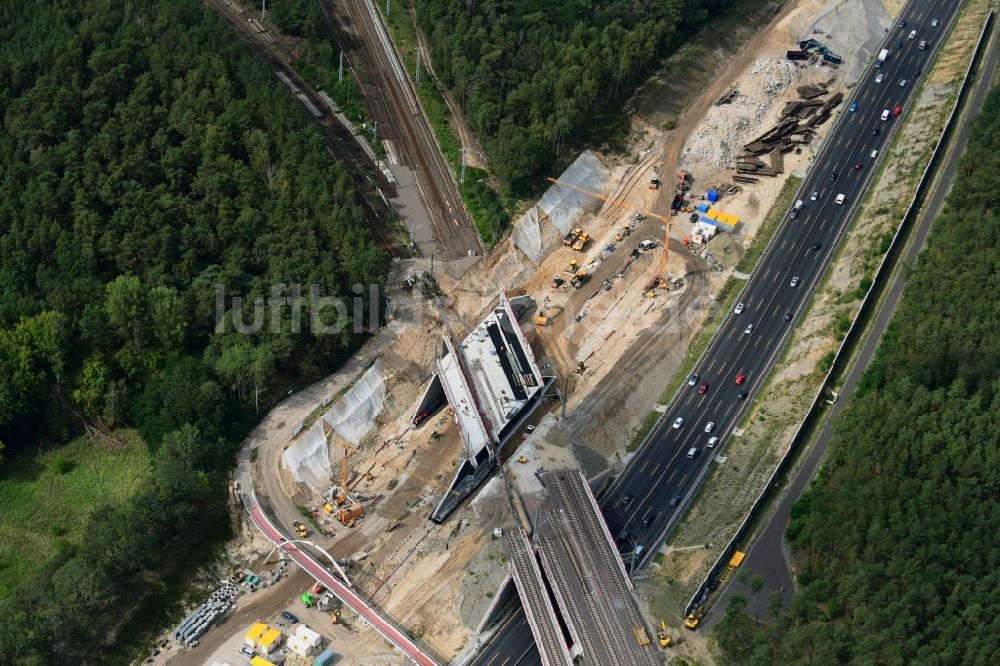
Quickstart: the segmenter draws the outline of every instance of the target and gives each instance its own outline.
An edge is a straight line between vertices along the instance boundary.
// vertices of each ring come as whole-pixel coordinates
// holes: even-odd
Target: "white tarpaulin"
[[[543,195],[539,202],[525,213],[516,223],[512,232],[512,240],[531,261],[538,264],[547,250],[573,228],[574,223],[585,207],[598,208],[600,202],[585,194],[560,184],[553,184]],[[586,150],[559,176],[559,180],[596,192],[602,192],[609,172],[592,151]]]
[[[375,419],[384,409],[385,385],[380,361],[376,361],[362,376],[310,429],[295,440],[282,454],[283,464],[296,480],[306,484],[316,491],[321,491],[329,487],[333,474],[330,454],[324,422],[330,426],[351,445],[358,446],[373,427]],[[336,456],[339,461],[341,453],[338,449]]]

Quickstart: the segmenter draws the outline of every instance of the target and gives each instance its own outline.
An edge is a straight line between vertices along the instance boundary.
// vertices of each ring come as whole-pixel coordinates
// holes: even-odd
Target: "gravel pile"
[[[711,107],[698,131],[693,134],[683,149],[680,162],[682,166],[692,165],[720,169],[731,164],[735,155],[742,150],[742,146],[763,128],[765,119],[769,117],[774,109],[774,98],[785,91],[798,76],[798,69],[795,63],[782,59],[759,59],[751,66],[738,84],[738,93],[730,103]]]

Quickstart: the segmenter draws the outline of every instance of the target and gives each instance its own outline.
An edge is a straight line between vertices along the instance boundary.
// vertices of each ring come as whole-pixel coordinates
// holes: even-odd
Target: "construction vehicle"
[[[338,624],[339,618],[341,612],[338,608],[338,610],[334,610],[331,614],[331,623],[334,624]]]
[[[520,456],[518,459],[518,462],[523,464],[528,462],[528,458],[524,456]]]
[[[669,646],[671,641],[670,637],[667,632],[665,622],[661,619],[660,625],[658,633],[658,640],[661,647],[665,648]]]
[[[629,224],[625,224],[623,230],[616,235],[615,240],[617,243],[631,235],[631,229]],[[639,212],[637,215],[641,215]]]
[[[663,248],[657,274],[645,288],[643,292],[648,292],[658,286],[662,286],[665,291],[669,289],[666,273],[666,266],[669,253],[669,241],[673,221],[670,217],[657,214],[647,210],[641,212],[645,215],[661,221],[665,226],[665,234]],[[559,184],[602,201],[609,206],[617,208],[631,208],[625,200],[609,198],[602,194],[564,181],[549,177],[548,181],[554,184]],[[575,265],[575,261],[571,261],[571,265]],[[572,276],[574,272],[566,272]],[[587,280],[582,279],[581,284]],[[684,182],[687,178],[685,173]]]
[[[573,277],[571,281],[572,286],[578,289],[588,282],[590,278],[590,274],[585,271],[580,270]]]
[[[586,246],[589,242],[591,238],[589,234],[585,231],[580,233],[577,237],[575,241],[572,245],[572,249],[578,251],[582,251]]]
[[[300,600],[307,609],[313,608],[315,604],[311,593],[307,592],[300,595]]]
[[[648,646],[651,642],[646,631],[644,627],[640,626],[633,628],[633,632],[639,645],[642,647]]]
[[[579,262],[573,258],[569,263],[564,273],[571,276],[575,275],[579,269]]]
[[[577,239],[584,231],[580,228],[574,228],[568,233],[564,236],[563,240],[563,244],[567,246],[572,246]]]
[[[317,582],[310,588],[310,592],[313,594],[319,595],[323,593],[325,589],[323,585]]]
[[[565,282],[565,280],[561,277],[557,275],[556,274],[553,278],[553,285],[554,287],[558,287],[562,286]]]
[[[343,507],[338,510],[336,516],[339,521],[346,526],[350,527],[352,522],[356,519],[362,517],[364,514],[364,508],[362,505],[355,503],[348,507]]]
[[[326,513],[330,514],[334,514],[334,509],[332,505],[328,502],[323,503],[323,509]]]
[[[550,318],[546,315],[544,311],[539,311],[534,318],[534,322],[536,326],[545,327],[550,323]]]
[[[298,520],[293,521],[293,526],[299,538],[304,538],[308,536],[308,531],[305,525]]]
[[[346,526],[354,519],[364,515],[364,509],[362,505],[349,497],[348,469],[348,451],[353,448],[328,424],[324,421],[324,428],[327,433],[328,440],[335,438],[340,440],[342,453],[341,466],[341,483],[334,495],[334,503],[338,508],[336,514],[337,518]],[[347,515],[351,516],[345,519]]]
[[[690,630],[694,630],[698,627],[703,616],[703,610],[699,607],[698,609],[688,614],[684,622],[685,627]]]
[[[659,167],[654,167],[654,172],[650,179],[649,185],[649,189],[658,190],[660,185],[659,172]]]

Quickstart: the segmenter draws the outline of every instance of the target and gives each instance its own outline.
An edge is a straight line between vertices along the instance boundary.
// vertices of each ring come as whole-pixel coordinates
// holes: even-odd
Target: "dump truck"
[[[582,251],[590,241],[590,235],[586,232],[581,232],[577,237],[576,241],[572,245],[572,249],[578,251]]]
[[[590,277],[589,273],[581,270],[576,273],[571,281],[572,286],[576,288],[580,288],[589,281]]]
[[[573,244],[579,236],[583,232],[581,228],[574,228],[568,233],[564,236],[563,241],[564,245],[568,246],[572,246]]]
[[[656,190],[660,187],[660,180],[657,174],[650,177],[649,189]]]
[[[875,64],[875,68],[880,68],[885,61],[889,54],[889,49],[885,48],[880,51],[877,57]]]
[[[640,646],[644,647],[649,645],[651,641],[648,636],[644,627],[639,626],[633,628],[633,632],[637,641]]]

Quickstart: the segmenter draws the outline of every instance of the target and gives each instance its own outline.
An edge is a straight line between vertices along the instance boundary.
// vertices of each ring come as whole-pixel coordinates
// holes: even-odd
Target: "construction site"
[[[540,522],[539,515],[570,515],[582,525],[599,514],[596,506],[576,517],[567,507],[580,505],[628,460],[644,424],[658,411],[694,336],[718,308],[717,297],[727,280],[748,277],[734,272],[790,174],[800,176],[816,155],[850,88],[876,48],[889,13],[878,0],[786,2],[734,56],[719,60],[720,74],[691,95],[687,113],[671,132],[635,113],[627,155],[584,151],[512,222],[510,234],[472,268],[420,258],[398,261],[387,293],[392,317],[339,372],[284,401],[264,418],[245,443],[233,489],[234,511],[243,512],[250,496],[288,536],[330,556],[329,570],[442,663],[465,663],[483,641],[499,613],[544,574],[557,579],[587,558],[560,521]],[[320,647],[330,643],[347,664],[406,663],[390,642],[332,595],[314,594],[308,605],[297,596],[314,581],[290,571],[280,549],[245,519],[221,574],[231,580],[260,579],[238,596],[236,615],[200,638],[200,645],[174,645],[156,658],[161,664],[211,663],[212,651],[237,652],[243,636],[295,593],[295,614],[308,610],[319,634],[297,639]],[[601,598],[635,606],[636,619],[604,637],[639,644],[635,664],[680,635],[636,601],[625,569],[599,591]],[[535,532],[547,545],[537,573],[530,561],[512,562]],[[607,548],[620,563],[613,537],[591,528],[592,550]],[[604,650],[581,633],[574,644],[591,654]],[[569,664],[576,653],[556,658]]]

